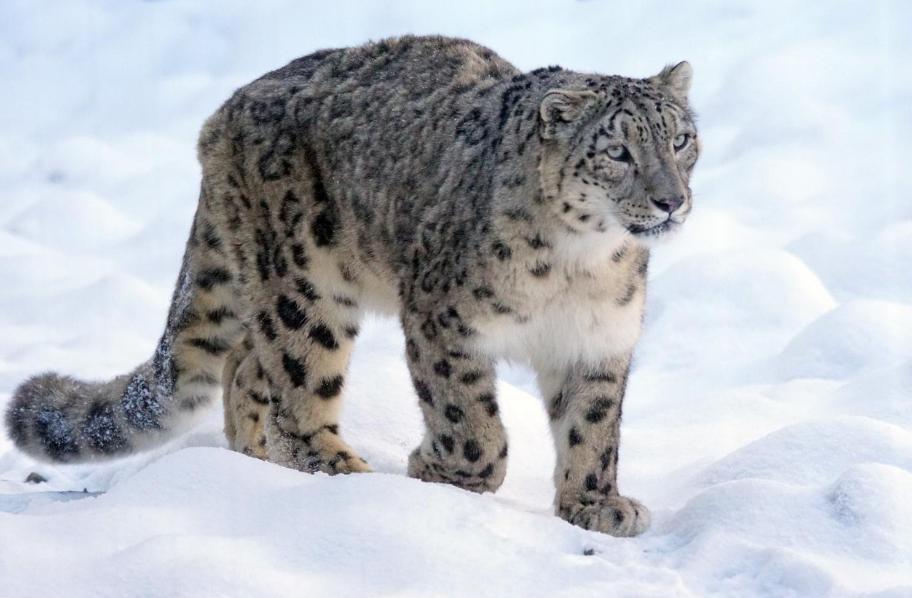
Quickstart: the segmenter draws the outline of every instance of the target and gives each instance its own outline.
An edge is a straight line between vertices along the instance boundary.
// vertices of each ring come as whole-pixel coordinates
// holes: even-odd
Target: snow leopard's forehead
[[[619,118],[623,121],[625,116],[638,121],[642,127],[648,125],[652,128],[666,133],[680,129],[695,129],[695,117],[689,106],[667,93],[646,79],[636,79],[612,76],[603,78],[600,82],[594,82],[589,87],[601,97],[601,116],[599,120],[609,131],[613,131]],[[644,130],[638,131],[641,135],[650,131]],[[636,138],[627,133],[627,137]]]

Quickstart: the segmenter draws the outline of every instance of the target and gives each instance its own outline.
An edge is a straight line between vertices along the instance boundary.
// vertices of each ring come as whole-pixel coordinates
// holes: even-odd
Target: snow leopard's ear
[[[594,92],[586,90],[552,89],[547,92],[540,105],[541,134],[544,139],[552,139],[571,133],[575,130],[575,124],[584,117],[590,108],[594,106],[598,97]]]
[[[686,104],[688,100],[688,94],[691,84],[693,71],[691,66],[687,61],[683,61],[673,66],[667,66],[658,74],[648,79],[650,83],[662,89],[680,102]]]

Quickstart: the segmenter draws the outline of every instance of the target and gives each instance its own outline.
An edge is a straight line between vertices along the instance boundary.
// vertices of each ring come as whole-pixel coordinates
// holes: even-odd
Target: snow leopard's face
[[[555,140],[551,145],[552,157],[558,157],[560,166],[551,178],[543,177],[543,186],[551,184],[552,188],[544,190],[552,199],[556,214],[567,227],[578,232],[617,233],[629,234],[644,241],[658,238],[679,227],[686,219],[693,203],[688,181],[700,152],[695,123],[686,103],[686,88],[690,75],[690,65],[682,63],[651,79],[636,80],[613,77],[594,80],[586,90],[555,90],[547,94],[542,106],[544,138]]]

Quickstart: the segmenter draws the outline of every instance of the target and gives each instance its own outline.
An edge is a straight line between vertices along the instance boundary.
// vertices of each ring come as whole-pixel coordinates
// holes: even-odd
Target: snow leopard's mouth
[[[655,238],[666,234],[678,228],[681,224],[674,221],[670,218],[658,224],[649,227],[633,224],[627,225],[626,228],[631,235],[642,238]]]

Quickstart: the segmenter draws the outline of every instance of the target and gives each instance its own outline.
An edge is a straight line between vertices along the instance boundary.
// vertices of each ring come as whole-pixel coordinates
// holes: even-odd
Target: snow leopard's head
[[[558,218],[572,231],[612,234],[629,234],[645,242],[660,237],[680,226],[691,210],[692,202],[689,180],[700,150],[693,114],[689,109],[687,97],[693,71],[686,61],[646,79],[577,75],[560,87],[547,91],[540,105],[540,134],[543,143],[541,169],[542,193],[551,203]]]

